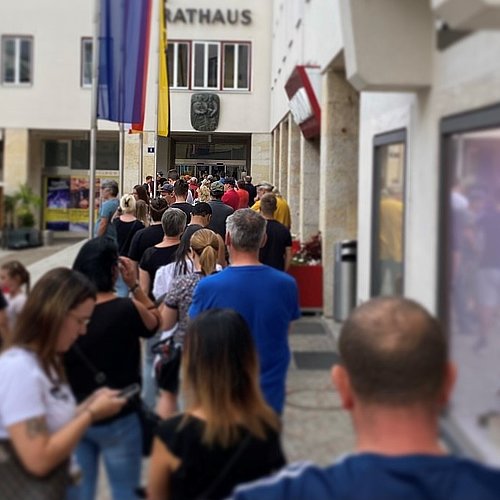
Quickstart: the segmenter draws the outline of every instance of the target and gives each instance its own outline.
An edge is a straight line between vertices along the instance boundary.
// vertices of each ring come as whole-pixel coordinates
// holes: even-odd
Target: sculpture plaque
[[[191,98],[191,125],[196,130],[207,132],[214,131],[217,129],[219,119],[220,101],[218,94],[206,93],[194,93]]]

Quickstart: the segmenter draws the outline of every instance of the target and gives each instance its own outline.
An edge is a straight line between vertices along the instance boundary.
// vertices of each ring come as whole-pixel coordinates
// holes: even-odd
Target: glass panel
[[[377,147],[376,151],[375,166],[375,192],[376,220],[375,225],[378,229],[376,233],[375,250],[372,266],[372,276],[373,282],[372,291],[373,295],[401,295],[403,288],[403,227],[404,205],[404,180],[405,146],[404,142]]]
[[[31,82],[31,40],[24,39],[20,41],[21,46],[20,55],[20,83],[27,83]]]
[[[227,44],[224,47],[224,88],[234,88],[234,62],[235,46]]]
[[[90,144],[88,140],[71,140],[71,169],[82,169],[84,170],[89,169],[90,157]]]
[[[179,87],[188,88],[188,52],[189,46],[185,43],[179,43],[178,46],[178,65],[177,86]]]
[[[219,69],[218,64],[218,45],[214,44],[210,44],[208,48],[208,88],[214,88],[218,87],[218,73]]]
[[[175,48],[173,43],[169,43],[167,47],[167,69],[168,73],[169,85],[171,87],[175,87],[177,86],[175,81],[174,80],[174,48]]]
[[[238,45],[238,88],[243,89],[249,89],[248,60],[249,45]]]
[[[15,39],[4,39],[3,48],[3,81],[7,83],[11,83],[15,82]]]
[[[106,141],[102,140],[97,141],[96,161],[97,169],[100,170],[119,170],[119,142],[110,140]]]
[[[93,57],[92,48],[92,41],[86,39],[83,43],[83,57],[82,80],[82,84],[85,86],[92,86],[92,55]]]
[[[69,158],[68,143],[59,141],[52,141],[48,140],[50,141],[45,141],[45,158],[44,165],[46,168],[55,167],[67,167],[69,162]]]
[[[456,424],[490,455],[498,456],[500,449],[499,391],[500,367],[498,360],[500,349],[500,318],[499,313],[500,307],[500,128],[480,132],[456,134],[447,139],[445,146],[446,161],[445,166],[449,180],[448,191],[449,210],[447,243],[448,281],[447,285],[448,323],[453,359],[459,367],[458,378],[451,405],[451,415]]]
[[[202,44],[195,44],[194,63],[194,87],[204,87],[204,60],[205,46]]]
[[[242,160],[246,160],[247,150],[247,146],[243,144],[203,143],[183,143],[177,142],[175,147],[176,149],[176,159],[197,159]]]

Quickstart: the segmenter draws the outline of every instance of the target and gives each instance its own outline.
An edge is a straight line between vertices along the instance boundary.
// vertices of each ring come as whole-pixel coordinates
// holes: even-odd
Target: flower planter
[[[299,298],[300,308],[303,310],[313,310],[315,311],[322,310],[323,306],[323,267],[320,265],[294,265],[292,264],[287,272],[294,277],[297,283],[299,292]]]

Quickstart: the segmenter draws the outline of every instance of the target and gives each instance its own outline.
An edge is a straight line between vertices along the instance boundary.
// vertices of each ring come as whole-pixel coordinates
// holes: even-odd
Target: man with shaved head
[[[267,500],[285,499],[290,500],[308,499],[411,500],[491,500],[500,498],[500,472],[468,459],[448,455],[439,442],[438,417],[449,398],[455,378],[455,369],[448,359],[448,345],[446,336],[437,320],[416,302],[402,298],[375,298],[356,308],[343,326],[339,341],[341,363],[332,369],[332,378],[340,396],[344,409],[350,412],[356,436],[356,452],[325,468],[306,463],[289,466],[273,477],[237,488],[232,498]]]

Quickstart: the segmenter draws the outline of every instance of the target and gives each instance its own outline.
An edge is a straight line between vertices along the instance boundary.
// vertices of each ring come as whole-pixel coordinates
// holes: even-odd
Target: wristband
[[[129,289],[130,293],[134,294],[137,289],[138,287],[139,289],[139,283],[137,282],[130,288]]]

